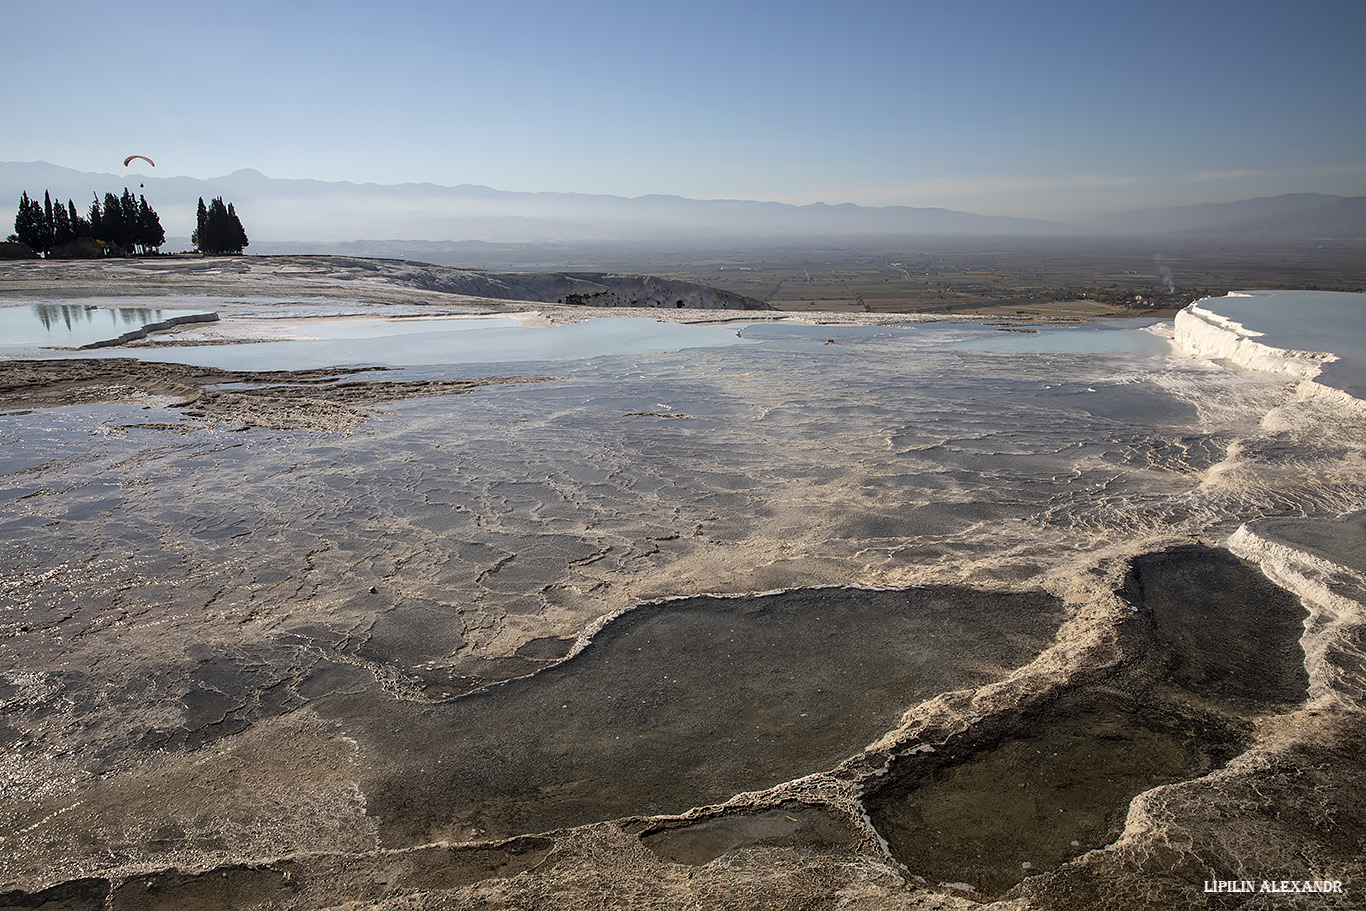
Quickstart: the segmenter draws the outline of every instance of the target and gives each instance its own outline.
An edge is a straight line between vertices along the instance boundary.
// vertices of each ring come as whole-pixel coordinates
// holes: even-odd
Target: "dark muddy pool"
[[[694,598],[645,606],[624,614],[601,631],[586,649],[561,665],[442,704],[416,705],[377,699],[372,689],[315,698],[318,711],[344,719],[370,771],[363,786],[388,844],[507,836],[626,816],[677,813],[829,768],[894,727],[905,709],[942,692],[982,685],[1031,660],[1051,640],[1064,615],[1059,601],[1041,594],[1002,594],[943,587],[892,591],[847,589],[805,590],[747,599]],[[344,687],[334,668],[321,667],[314,673],[332,673],[329,688]]]
[[[1306,613],[1298,600],[1225,551],[1191,545],[1145,556],[1134,561],[1123,595],[1138,612],[1123,631],[1127,661],[1104,679],[1050,699],[1004,733],[964,734],[935,752],[904,757],[865,799],[870,817],[894,854],[912,874],[933,882],[955,884],[980,897],[997,897],[1027,877],[1051,870],[1118,837],[1132,797],[1158,785],[1190,779],[1220,768],[1248,747],[1254,715],[1286,708],[1304,699],[1308,683],[1300,640]]]

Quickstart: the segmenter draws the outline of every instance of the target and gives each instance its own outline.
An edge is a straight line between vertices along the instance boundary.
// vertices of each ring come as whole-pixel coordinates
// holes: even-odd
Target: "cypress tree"
[[[14,223],[16,237],[18,242],[27,244],[25,237],[28,231],[26,221],[27,217],[28,199],[26,191],[22,191]]]
[[[41,217],[41,228],[40,241],[42,245],[39,249],[44,253],[49,252],[54,244],[54,237],[55,231],[53,210],[49,192],[45,191]]]
[[[67,243],[75,238],[73,226],[68,214],[67,208],[58,203],[53,209],[53,247],[59,246]]]
[[[226,208],[221,197],[216,197],[210,202],[208,212],[208,230],[209,234],[208,247],[211,252],[220,253],[229,251],[228,237],[229,233]]]
[[[80,238],[89,238],[93,237],[91,226],[89,220],[80,216],[73,202],[69,198],[68,203],[68,213],[75,237]]]
[[[99,239],[104,236],[103,215],[98,197],[95,197],[89,209],[88,218],[92,239]]]
[[[22,193],[15,221],[15,232],[18,240],[36,251],[39,250],[41,228],[34,214],[35,203],[28,197],[26,191]]]
[[[201,196],[198,201],[196,220],[196,227],[192,234],[192,242],[196,248],[203,252],[206,250],[205,235],[208,220],[207,211],[204,200]]]
[[[123,243],[132,252],[136,253],[141,245],[141,239],[139,231],[139,215],[137,203],[129,189],[125,188],[122,195],[119,199],[120,220],[123,227]]]
[[[139,241],[142,245],[144,253],[150,248],[155,249],[160,247],[165,241],[165,232],[160,222],[157,214],[147,203],[144,196],[139,196],[137,219]]]
[[[22,243],[26,244],[36,252],[45,254],[51,248],[51,232],[49,228],[50,222],[47,218],[44,207],[25,193],[21,194],[20,207],[15,219],[16,235]]]
[[[227,207],[231,244],[235,252],[240,253],[250,243],[242,224],[235,212],[233,204],[229,203]]]
[[[123,217],[123,212],[119,197],[111,193],[106,193],[104,199],[102,224],[103,236],[98,239],[104,240],[112,246],[127,247],[127,232]]]

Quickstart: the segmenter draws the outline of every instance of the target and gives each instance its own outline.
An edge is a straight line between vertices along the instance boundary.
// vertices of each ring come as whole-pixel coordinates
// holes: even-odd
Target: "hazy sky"
[[[156,176],[216,177],[247,167],[273,177],[391,183],[484,184],[498,189],[946,207],[981,213],[1064,217],[1118,209],[1310,191],[1366,196],[1366,4],[1360,0],[1116,2],[999,0],[587,2],[544,0],[457,2],[314,0],[5,2],[0,52],[4,132],[0,160],[48,162],[85,171],[120,173],[124,156],[139,152],[157,160]]]

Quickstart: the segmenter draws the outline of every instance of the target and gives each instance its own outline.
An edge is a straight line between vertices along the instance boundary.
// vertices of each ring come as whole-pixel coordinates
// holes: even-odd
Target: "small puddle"
[[[391,700],[368,689],[338,693],[335,679],[312,698],[319,712],[339,719],[361,746],[367,806],[389,845],[506,837],[615,818],[680,813],[831,767],[893,728],[907,708],[945,691],[981,686],[1028,662],[1051,642],[1065,613],[1059,601],[1043,594],[1004,594],[943,587],[892,591],[845,589],[805,590],[745,599],[695,598],[639,607],[608,624],[585,650],[560,665],[444,703],[422,705]]]
[[[870,818],[894,855],[912,873],[933,883],[970,885],[976,898],[997,898],[1028,876],[1048,871],[1119,836],[1132,797],[1159,785],[1199,777],[1221,767],[1245,749],[1250,737],[1249,715],[1288,707],[1304,699],[1308,683],[1299,641],[1306,612],[1297,599],[1224,550],[1184,546],[1135,560],[1123,594],[1140,612],[1123,630],[1132,659],[1104,681],[1064,694],[1038,709],[1005,733],[956,737],[937,752],[903,757],[863,800]]]
[[[847,819],[827,809],[788,802],[770,811],[726,815],[683,824],[672,824],[645,832],[640,837],[642,843],[663,860],[690,865],[702,865],[737,848],[757,845],[805,848],[843,847],[856,844],[864,838],[864,833]]]

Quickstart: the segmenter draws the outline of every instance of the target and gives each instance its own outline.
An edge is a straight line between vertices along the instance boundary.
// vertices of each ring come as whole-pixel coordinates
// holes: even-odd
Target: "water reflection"
[[[162,320],[162,311],[158,309],[136,308],[122,308],[110,310],[77,305],[57,304],[33,304],[31,309],[41,325],[49,332],[56,330],[61,326],[71,333],[79,323],[97,323],[97,317],[105,314],[109,316],[111,325],[144,325]]]
[[[36,303],[25,307],[0,307],[0,355],[13,355],[22,353],[27,349],[54,347],[77,347],[114,338],[146,325],[202,311],[138,307],[118,307],[110,308],[79,304]]]

